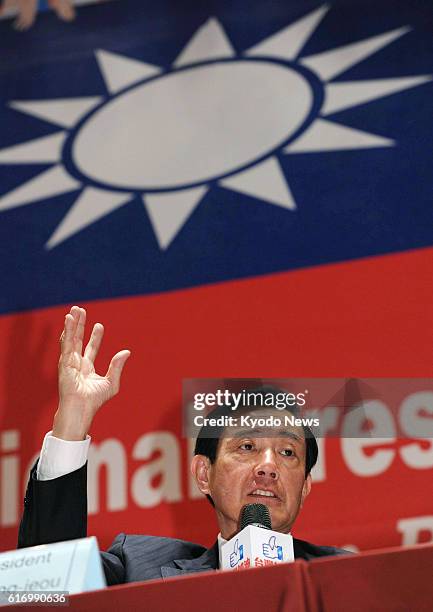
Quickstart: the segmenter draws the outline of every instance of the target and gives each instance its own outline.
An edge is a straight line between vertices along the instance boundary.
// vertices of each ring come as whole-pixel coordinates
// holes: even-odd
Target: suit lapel
[[[218,541],[210,548],[205,550],[203,554],[196,558],[190,559],[177,559],[173,561],[175,567],[171,566],[165,566],[161,567],[161,573],[164,578],[192,573],[208,571],[218,569],[219,565]]]
[[[303,545],[303,541],[293,538],[294,554],[295,560],[297,559],[301,559],[308,560],[312,558],[312,555],[308,553],[305,549]]]

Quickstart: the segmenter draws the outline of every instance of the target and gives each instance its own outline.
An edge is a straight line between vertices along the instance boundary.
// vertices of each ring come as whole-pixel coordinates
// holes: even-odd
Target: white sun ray
[[[324,116],[370,101],[375,100],[400,91],[411,88],[423,83],[430,82],[433,78],[431,75],[422,75],[414,77],[407,77],[345,82],[328,84],[325,89],[325,102],[321,114]]]
[[[317,119],[310,128],[297,139],[283,150],[284,153],[324,152],[328,151],[349,150],[380,147],[389,147],[395,145],[395,141],[352,128],[321,119]]]
[[[162,72],[160,67],[145,63],[138,60],[103,50],[96,50],[96,56],[108,90],[111,93],[116,93],[126,87]]]
[[[300,19],[296,22],[279,31],[246,51],[244,55],[253,56],[275,57],[273,58],[292,60],[296,58],[313,32],[329,9],[329,5],[326,4],[321,7],[313,11]]]
[[[75,190],[80,188],[81,184],[66,173],[62,166],[55,166],[42,173],[0,198],[0,210],[4,210],[30,204],[37,201]]]
[[[196,33],[174,62],[173,66],[178,67],[202,61],[225,58],[230,58],[235,56],[235,52],[230,42],[218,20],[214,18],[210,18]]]
[[[201,186],[172,193],[147,194],[142,198],[161,249],[166,249],[172,241],[208,191],[208,186]]]
[[[318,74],[324,80],[330,80],[366,58],[372,55],[398,38],[410,31],[411,27],[403,27],[370,38],[313,55],[301,59],[300,62]]]
[[[276,158],[272,157],[244,171],[227,178],[219,181],[221,186],[258,198],[270,203],[292,210],[296,208],[295,202],[288,186],[284,175]]]
[[[131,201],[132,195],[128,193],[111,192],[90,187],[84,189],[77,200],[65,216],[52,235],[46,244],[46,248],[50,249],[58,245],[66,239],[87,227],[117,209]]]
[[[56,162],[60,161],[62,148],[65,138],[64,131],[53,134],[29,141],[25,143],[12,146],[0,151],[0,163],[6,164],[36,163],[34,164]]]
[[[39,118],[49,122],[69,128],[74,126],[78,120],[99,103],[103,99],[100,97],[81,97],[81,98],[28,101],[14,101],[9,104],[12,108]]]

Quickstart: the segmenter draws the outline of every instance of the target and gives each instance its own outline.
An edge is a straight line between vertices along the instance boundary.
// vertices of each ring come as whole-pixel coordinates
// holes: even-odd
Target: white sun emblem
[[[108,97],[96,97],[10,102],[13,108],[65,128],[60,132],[0,151],[0,163],[54,163],[52,167],[0,199],[0,211],[27,204],[74,190],[81,190],[75,202],[48,240],[46,247],[53,248],[91,224],[131,201],[137,194],[141,197],[161,249],[168,247],[213,184],[252,196],[293,211],[297,206],[278,161],[278,155],[393,146],[395,142],[391,139],[354,129],[326,119],[327,115],[430,81],[431,75],[423,76],[331,83],[332,79],[406,33],[410,28],[401,28],[341,47],[310,56],[300,57],[302,49],[329,7],[323,6],[239,55],[235,51],[218,21],[212,18],[194,35],[168,72],[135,59],[100,50],[95,53],[109,93]]]

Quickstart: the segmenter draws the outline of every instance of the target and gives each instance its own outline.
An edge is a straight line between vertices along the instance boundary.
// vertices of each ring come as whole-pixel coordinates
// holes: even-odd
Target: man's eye
[[[253,448],[253,444],[251,443],[243,443],[240,447],[241,450],[252,450]]]
[[[287,448],[289,449],[285,449],[282,451],[280,452],[285,456],[291,457],[296,455],[293,450],[294,449]]]

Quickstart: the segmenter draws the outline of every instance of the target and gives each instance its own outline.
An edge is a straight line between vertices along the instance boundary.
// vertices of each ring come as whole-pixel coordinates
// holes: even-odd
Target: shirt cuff
[[[91,437],[87,435],[85,440],[81,441],[67,441],[54,437],[51,430],[45,436],[37,469],[37,480],[48,480],[56,478],[75,471],[80,468],[86,463]]]

